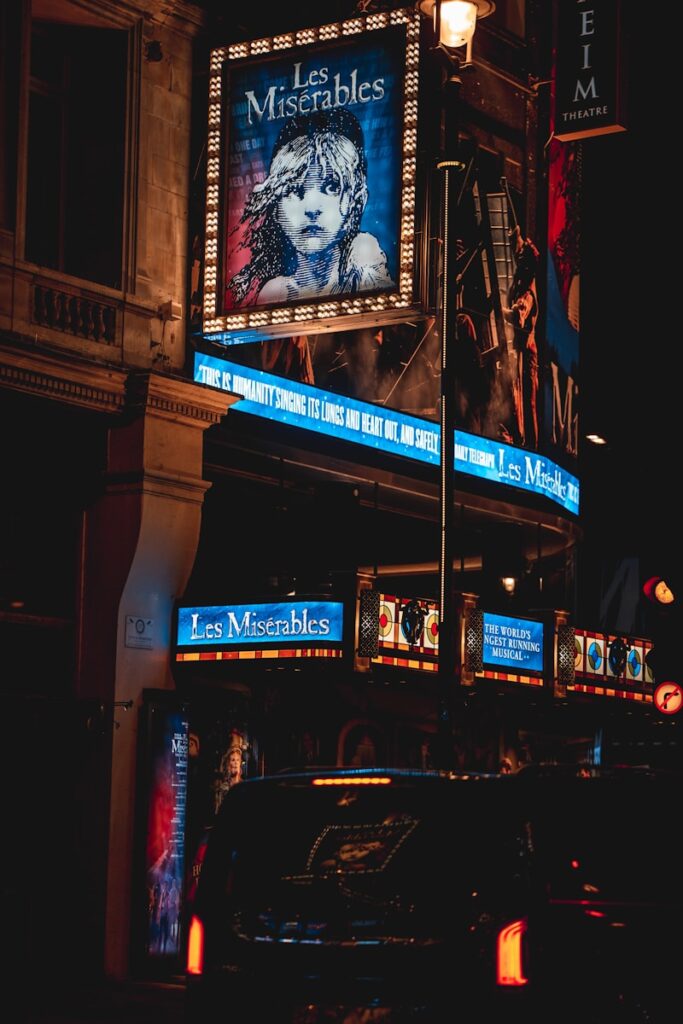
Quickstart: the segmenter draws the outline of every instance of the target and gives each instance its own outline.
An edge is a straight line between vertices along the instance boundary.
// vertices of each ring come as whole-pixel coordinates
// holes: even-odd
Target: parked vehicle
[[[283,775],[245,783],[230,791],[209,842],[197,893],[189,945],[188,1001],[191,1021],[231,1020],[234,1012],[244,1012],[249,1020],[302,1022],[361,1020],[447,1020],[476,1006],[478,1019],[494,1021],[501,1012],[510,1020],[524,979],[521,973],[521,915],[529,900],[524,872],[525,830],[510,798],[509,778],[419,772],[374,770]],[[507,985],[497,984],[499,934],[509,928]]]
[[[538,1022],[560,1024],[669,1024],[681,958],[679,870],[682,860],[677,821],[680,780],[640,771],[606,772],[554,766],[505,775],[369,770],[287,774],[244,783],[230,791],[209,840],[193,910],[188,952],[188,1020],[208,1024],[233,1018],[306,1024],[388,1021]]]

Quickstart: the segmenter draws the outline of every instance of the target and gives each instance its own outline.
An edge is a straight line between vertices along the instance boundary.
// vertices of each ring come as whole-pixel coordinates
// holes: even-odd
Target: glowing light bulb
[[[440,40],[443,45],[454,48],[466,45],[472,38],[475,31],[477,16],[477,6],[469,0],[444,0],[441,5],[441,17]]]

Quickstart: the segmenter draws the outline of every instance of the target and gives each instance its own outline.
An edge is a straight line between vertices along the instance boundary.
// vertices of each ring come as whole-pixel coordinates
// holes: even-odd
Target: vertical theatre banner
[[[398,11],[224,48],[212,53],[208,152],[206,262],[204,298],[204,336],[235,345],[261,336],[295,334],[322,318],[348,325],[349,318],[377,323],[412,305],[414,174],[416,141],[418,32],[415,12]]]
[[[621,0],[562,0],[558,5],[557,50],[555,85],[555,137],[563,141],[576,140],[625,130]]]
[[[548,371],[545,378],[544,429],[550,443],[558,451],[575,458],[578,454],[579,409],[580,274],[581,226],[580,222],[582,153],[581,142],[559,140],[580,137],[566,134],[561,131],[563,102],[562,95],[566,96],[566,60],[569,43],[560,34],[555,55],[555,72],[552,83],[551,136],[549,147],[546,284],[547,304],[546,333]],[[618,4],[602,3],[592,4],[571,2],[559,4],[559,28],[561,33],[564,20],[570,16],[579,23],[583,49],[584,63],[592,62],[595,17],[602,33],[605,29],[604,19],[607,8],[617,8]],[[584,68],[584,76],[591,69]]]

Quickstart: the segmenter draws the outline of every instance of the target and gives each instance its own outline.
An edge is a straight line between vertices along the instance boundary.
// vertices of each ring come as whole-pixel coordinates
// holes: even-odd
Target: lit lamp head
[[[471,63],[471,46],[476,27],[477,20],[488,16],[495,8],[495,3],[490,0],[419,0],[418,7],[426,16],[433,18],[435,34],[441,47],[448,53],[466,45],[465,65]]]
[[[660,606],[672,605],[675,601],[675,596],[664,577],[655,576],[648,579],[643,586],[643,592],[647,599],[654,604]]]

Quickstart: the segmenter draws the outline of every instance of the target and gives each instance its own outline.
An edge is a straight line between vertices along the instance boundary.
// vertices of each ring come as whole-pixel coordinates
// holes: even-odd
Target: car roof
[[[244,780],[249,785],[312,784],[315,778],[332,782],[355,784],[362,784],[363,779],[369,780],[387,778],[394,782],[404,782],[425,783],[493,779],[501,778],[497,772],[453,771],[430,769],[382,768],[342,768],[323,766],[304,770],[298,769],[286,769],[275,774]]]

